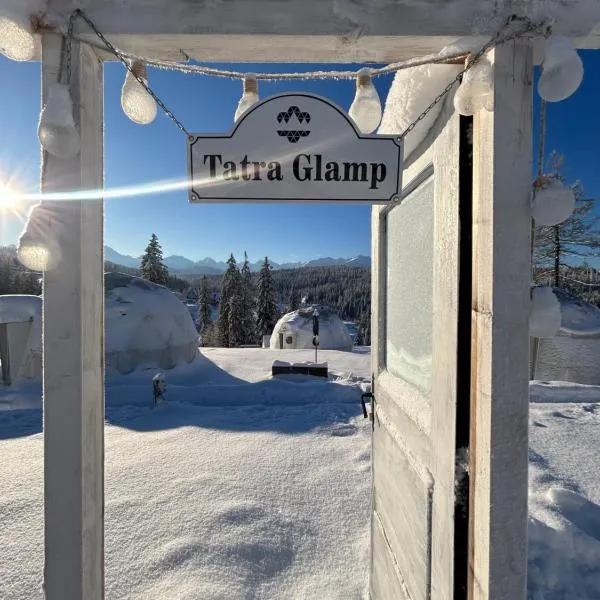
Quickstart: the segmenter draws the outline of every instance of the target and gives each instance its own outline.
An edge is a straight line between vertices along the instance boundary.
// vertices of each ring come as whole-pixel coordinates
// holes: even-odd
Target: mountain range
[[[198,261],[194,261],[186,257],[177,255],[172,255],[164,258],[164,263],[173,274],[201,275],[218,274],[225,272],[227,265],[225,261],[217,261],[212,258],[208,257]],[[335,258],[327,257],[314,259],[306,262],[277,263],[270,261],[273,269],[289,269],[307,267],[347,266],[354,267],[371,268],[371,259],[367,256],[360,255],[353,258]],[[109,246],[105,246],[105,260],[112,263],[132,268],[139,268],[141,257],[137,257],[121,254]],[[263,260],[250,264],[250,270],[259,271]]]

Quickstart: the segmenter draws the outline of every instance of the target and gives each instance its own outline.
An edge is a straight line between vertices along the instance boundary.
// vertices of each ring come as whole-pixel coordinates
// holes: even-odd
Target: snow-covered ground
[[[109,377],[107,385],[106,466],[106,574],[108,599],[284,599],[318,600],[364,598],[367,583],[370,497],[370,428],[360,413],[358,385],[370,376],[369,350],[319,352],[319,360],[327,360],[332,374],[328,381],[304,376],[269,379],[272,360],[308,361],[314,358],[313,351],[203,349],[197,362],[168,372],[168,399],[152,410],[151,372]],[[597,600],[600,596],[600,477],[597,466],[600,442],[600,387],[534,382],[531,387],[530,436],[530,535],[529,596],[531,600]],[[41,415],[37,388],[30,386],[0,396],[0,599],[40,600],[43,559],[42,453]]]
[[[572,384],[535,382],[531,384],[530,423],[530,510],[529,587],[531,600],[597,600],[600,596],[600,473],[598,466],[600,455],[600,387]]]
[[[370,427],[361,414],[358,382],[369,375],[368,354],[321,351],[318,360],[327,360],[333,374],[329,381],[298,376],[269,380],[272,360],[312,360],[312,351],[292,351],[204,349],[197,362],[168,372],[168,399],[152,410],[151,372],[112,377],[107,381],[106,470],[106,574],[108,599],[189,600],[284,599],[315,600],[364,598],[367,581],[370,495]],[[40,600],[43,562],[43,495],[41,410],[15,410],[21,402],[36,403],[32,386],[13,393],[12,410],[0,411],[0,596],[2,600]],[[10,406],[5,394],[3,406]]]

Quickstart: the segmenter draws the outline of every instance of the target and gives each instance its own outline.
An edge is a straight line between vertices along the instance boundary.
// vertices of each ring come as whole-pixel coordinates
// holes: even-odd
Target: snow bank
[[[113,368],[120,373],[128,373],[138,368],[157,367],[163,369],[170,369],[179,364],[192,361],[197,356],[198,342],[198,335],[187,307],[173,294],[167,289],[136,277],[115,273],[110,273],[105,276],[106,289],[105,310],[106,344],[106,368]]]
[[[530,405],[529,538],[528,597],[532,600],[563,600],[567,599],[592,600],[599,597],[600,583],[600,480],[597,467],[597,449],[600,420],[600,387],[587,386],[536,384],[531,385],[535,403]]]
[[[284,336],[284,347],[288,346],[286,341],[288,336],[292,336],[291,348],[303,349],[313,348],[313,308],[306,308],[288,313],[279,319],[275,327],[270,340],[270,349],[280,349],[280,335]],[[319,349],[333,349],[351,351],[353,346],[353,341],[344,322],[333,312],[325,308],[319,308]]]
[[[395,76],[388,94],[381,123],[378,134],[401,134],[454,78],[460,72],[462,65],[437,65],[431,64],[398,71]],[[404,152],[404,159],[408,158],[424,139],[440,115],[444,102],[439,102],[405,139]]]

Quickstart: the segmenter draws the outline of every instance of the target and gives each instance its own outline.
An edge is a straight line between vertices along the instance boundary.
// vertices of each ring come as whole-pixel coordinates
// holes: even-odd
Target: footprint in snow
[[[357,432],[357,428],[353,425],[349,424],[344,424],[331,429],[330,434],[335,437],[347,437],[353,435]]]

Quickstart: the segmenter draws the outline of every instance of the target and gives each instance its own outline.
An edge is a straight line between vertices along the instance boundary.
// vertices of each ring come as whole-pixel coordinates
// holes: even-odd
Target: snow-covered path
[[[266,381],[248,385],[260,368],[254,360],[238,361],[237,381],[202,361],[196,366],[215,383],[202,385],[188,370],[173,374],[169,400],[154,410],[147,406],[149,385],[111,382],[107,399],[114,395],[117,406],[107,407],[106,446],[106,574],[108,599],[188,600],[203,599],[363,599],[367,582],[370,491],[370,428],[360,412],[358,388],[351,383],[348,364],[339,373],[347,375],[338,383],[316,380]],[[7,423],[0,431],[0,511],[0,599],[40,600],[43,559],[42,434],[19,437],[9,436]],[[36,427],[37,411],[2,413],[22,434]],[[254,403],[249,401],[247,388],[253,389]],[[124,401],[128,393],[133,404]]]

